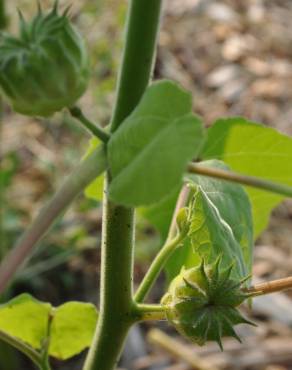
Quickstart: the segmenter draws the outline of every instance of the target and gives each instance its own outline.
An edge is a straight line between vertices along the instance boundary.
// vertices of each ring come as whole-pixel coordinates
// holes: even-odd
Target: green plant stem
[[[42,363],[40,354],[28,345],[14,337],[10,336],[10,335],[2,331],[0,331],[0,340],[1,340],[16,348],[17,349],[29,358],[30,358],[32,362],[36,365],[42,370]]]
[[[161,305],[157,304],[138,304],[136,309],[140,316],[140,321],[155,320],[153,321],[162,320],[166,320],[166,316],[165,307]]]
[[[292,187],[285,185],[279,184],[271,181],[265,180],[252,176],[245,175],[239,174],[229,170],[225,170],[214,168],[204,166],[200,164],[190,163],[188,166],[188,172],[208,177],[217,178],[223,180],[237,183],[248,186],[253,187],[282,195],[288,197],[292,197]]]
[[[76,106],[73,107],[69,109],[69,110],[72,116],[75,118],[83,125],[95,136],[101,140],[102,142],[107,143],[110,138],[110,136],[104,129],[92,122],[86,117],[85,116],[80,108]]]
[[[164,245],[152,263],[135,294],[135,302],[139,303],[143,301],[152,287],[155,281],[159,275],[162,269],[165,265],[168,259],[182,241],[186,235],[181,234],[177,234],[177,216],[180,209],[184,207],[187,203],[189,198],[190,193],[190,189],[185,184],[181,190],[178,198],[176,204],[175,210],[173,214],[172,221],[168,232],[168,236]]]
[[[101,303],[100,314],[93,342],[90,349],[83,370],[110,370],[114,369],[121,353],[126,336],[130,327],[137,319],[132,295],[133,273],[134,210],[111,203],[107,196],[108,184],[110,180],[108,173],[105,188],[102,246],[101,277]],[[130,0],[127,19],[126,41],[118,83],[116,103],[111,123],[111,132],[114,132],[123,121],[133,110],[141,98],[150,80],[155,52],[157,35],[159,27],[162,0]]]
[[[161,271],[168,259],[171,255],[184,239],[185,235],[179,234],[171,240],[168,240],[162,248],[155,258],[137,290],[134,298],[136,302],[143,302],[154,283]]]
[[[55,194],[48,204],[42,209],[36,219],[20,239],[16,245],[4,259],[0,266],[0,294],[6,288],[17,271],[32,252],[32,250],[53,224],[61,213],[67,208],[77,195],[99,175],[105,170],[107,164],[106,161],[105,148],[102,146],[95,150],[92,154],[79,164],[74,171],[70,174],[61,187]]]
[[[107,199],[104,199],[103,226],[102,249],[100,307],[100,314],[94,340],[85,363],[84,369],[89,370],[101,369],[108,370],[113,369],[120,354],[125,338],[130,327],[135,320],[133,316],[132,289],[133,241],[133,211],[113,204]]]
[[[120,72],[117,90],[117,98],[111,126],[112,133],[122,122],[132,111],[136,107],[149,83],[152,72],[156,49],[156,44],[160,20],[162,0],[130,0],[127,22],[126,39],[123,56],[122,66]]]

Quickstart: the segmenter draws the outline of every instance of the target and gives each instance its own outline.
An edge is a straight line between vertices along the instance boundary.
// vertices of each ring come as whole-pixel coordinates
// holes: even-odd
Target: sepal
[[[203,345],[208,341],[216,341],[222,350],[222,337],[230,336],[240,340],[234,329],[234,326],[242,323],[253,325],[253,323],[244,318],[237,308],[242,303],[252,295],[241,290],[242,285],[246,279],[237,281],[232,276],[233,264],[227,268],[221,268],[221,262],[222,258],[220,255],[212,265],[206,265],[203,259],[199,266],[187,270],[183,269],[181,272],[171,283],[168,291],[162,300],[162,304],[165,305],[168,321],[183,335],[199,345]]]

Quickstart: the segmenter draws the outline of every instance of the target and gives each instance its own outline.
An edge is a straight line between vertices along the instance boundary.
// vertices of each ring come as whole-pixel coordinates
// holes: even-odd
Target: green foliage
[[[54,315],[51,328],[51,338],[49,350],[49,354],[59,359],[65,360],[80,352],[91,344],[97,320],[97,315],[96,308],[92,304],[77,302],[67,302],[54,310]]]
[[[138,213],[154,226],[159,233],[161,238],[162,242],[166,240],[173,214],[178,196],[179,192],[179,189],[175,189],[175,190],[161,201],[151,206],[138,208]]]
[[[52,308],[50,304],[41,302],[27,294],[23,294],[0,306],[0,329],[10,335],[18,338],[25,342],[34,348],[39,349],[42,347],[43,341],[47,336],[48,326],[48,319]]]
[[[251,272],[253,249],[252,220],[250,202],[243,188],[239,185],[212,179],[205,178],[201,176],[188,175],[188,179],[194,184],[199,186],[194,198],[194,214],[192,222],[191,232],[184,242],[184,246],[176,250],[169,260],[166,266],[166,270],[170,280],[178,274],[182,266],[189,268],[197,266],[203,256],[208,263],[213,262],[220,253],[224,255],[222,263],[225,267],[233,261],[237,260],[237,267],[238,277],[242,277]],[[213,166],[219,168],[227,168],[224,164],[218,161],[202,162],[206,166]]]
[[[206,159],[213,158],[217,158],[222,160],[231,167],[231,169],[240,173],[251,175],[278,182],[292,186],[292,163],[291,159],[292,153],[292,138],[286,136],[271,128],[240,118],[231,118],[229,119],[219,119],[208,131],[208,138],[202,151],[201,156]],[[253,188],[246,188],[252,204],[255,238],[264,230],[267,225],[272,209],[283,200],[282,196]]]
[[[150,86],[146,91],[142,99],[134,111],[114,134],[111,139],[108,146],[109,163],[111,172],[113,178],[110,186],[109,193],[110,198],[120,204],[135,206],[146,205],[157,202],[165,197],[181,183],[183,173],[189,160],[197,156],[204,140],[204,134],[201,122],[197,117],[191,114],[191,96],[180,88],[175,83],[168,81],[161,81]]]
[[[208,197],[218,210],[222,218],[231,228],[235,238],[242,248],[245,262],[248,267],[248,271],[251,272],[253,257],[253,247],[254,243],[253,238],[253,229],[252,210],[249,198],[245,190],[241,185],[202,176],[189,174],[185,177],[202,188]],[[201,164],[205,167],[210,167],[228,170],[230,168],[224,164],[224,162],[217,160],[202,161]]]
[[[47,340],[49,340],[49,355],[53,356],[59,359],[65,360],[77,354],[89,346],[92,340],[98,316],[95,306],[89,303],[73,302],[66,303],[54,309],[50,304],[39,301],[27,294],[23,294],[0,306],[0,330],[30,345],[31,347],[41,351]]]
[[[245,279],[241,280],[232,278],[234,275],[234,265],[225,268],[221,265],[222,260],[220,256],[214,263],[207,265],[202,261],[199,266],[187,270],[183,270],[171,283],[168,291],[162,300],[162,304],[165,305],[168,319],[176,328],[180,333],[197,344],[203,345],[208,341],[216,341],[223,350],[221,339],[225,336],[231,336],[241,341],[232,327],[241,323],[251,323],[244,318],[236,308],[246,299],[250,296],[242,291],[240,288]]]
[[[57,1],[52,11],[47,14],[43,14],[41,9],[31,22],[27,23],[20,14],[20,34],[17,38],[5,33],[0,43],[0,85],[3,91],[10,101],[15,111],[29,116],[49,116],[65,107],[71,107],[84,92],[87,86],[89,75],[89,63],[84,41],[80,35],[70,22],[66,14],[57,15]]]
[[[201,346],[208,340],[215,340],[222,349],[221,337],[232,336],[239,339],[233,328],[236,324],[249,323],[236,309],[249,295],[242,289],[251,272],[253,248],[253,225],[257,236],[266,226],[270,212],[283,198],[263,191],[247,189],[251,202],[243,186],[199,176],[185,174],[188,162],[199,158],[212,159],[201,165],[226,169],[230,168],[241,173],[278,181],[292,186],[290,158],[292,154],[291,138],[253,122],[238,118],[217,121],[210,130],[206,144],[204,130],[200,119],[192,113],[192,96],[172,81],[159,81],[149,86],[136,108],[132,110],[146,87],[150,77],[161,4],[159,0],[130,2],[126,47],[114,116],[111,139],[105,144],[110,181],[107,195],[113,202],[106,202],[104,229],[105,234],[102,272],[105,289],[101,293],[103,327],[91,349],[85,368],[113,369],[127,332],[133,322],[145,314],[138,302],[142,302],[171,253],[177,248],[166,267],[169,277],[175,277],[162,301],[170,322],[184,335]],[[73,105],[86,89],[90,71],[84,42],[67,17],[67,9],[61,16],[57,12],[57,0],[53,9],[49,14],[43,14],[41,9],[32,21],[27,24],[20,13],[20,34],[18,38],[5,34],[0,43],[0,85],[16,111],[28,115],[48,116],[65,107],[69,107],[72,115],[78,118],[79,108],[71,109]],[[91,344],[98,317],[95,305],[69,301],[57,308],[24,294],[0,306],[0,336],[13,344],[28,355],[35,362],[30,350],[44,363],[48,354],[64,361],[79,353]],[[140,211],[161,233],[162,239],[166,238],[175,205],[183,180],[189,183],[194,192],[189,202],[177,215],[178,235],[167,242],[146,275],[135,297],[132,296],[133,214],[131,207],[143,206]],[[86,184],[86,174],[92,174],[93,167],[86,168],[80,175],[70,179],[68,187],[55,197],[63,205],[60,194],[73,199],[75,184]],[[86,190],[86,196],[99,200],[103,197],[103,177],[99,176]],[[51,223],[52,202],[45,212],[39,215],[44,225]],[[93,138],[86,157],[100,144]],[[117,129],[121,117],[125,116],[132,112]],[[30,236],[39,231],[33,225]],[[0,177],[5,180],[8,174],[4,173]],[[147,15],[145,23],[139,20]],[[212,158],[224,160],[227,165]],[[99,69],[100,75],[108,75]],[[138,24],[146,27],[139,30]]]

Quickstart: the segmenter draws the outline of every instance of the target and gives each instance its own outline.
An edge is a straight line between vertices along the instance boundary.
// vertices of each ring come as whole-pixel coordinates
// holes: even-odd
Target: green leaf
[[[236,240],[241,246],[243,253],[245,262],[248,267],[248,273],[251,273],[253,258],[253,248],[254,244],[253,237],[253,227],[251,203],[247,194],[243,186],[234,183],[218,180],[197,175],[187,175],[187,178],[202,188],[210,200],[215,205],[224,221],[230,226]],[[227,170],[230,168],[221,161],[217,160],[202,161],[201,164],[205,167],[211,167]]]
[[[103,191],[104,175],[101,175],[96,178],[91,184],[87,186],[84,193],[87,198],[92,199],[99,201],[101,201],[103,197]],[[87,151],[84,156],[84,158],[88,157],[101,143],[99,139],[95,137],[94,137],[90,139],[89,143],[89,147]]]
[[[0,306],[0,330],[25,342],[36,349],[41,349],[43,341],[46,337],[47,333],[49,316],[52,308],[50,304],[41,302],[32,297],[28,294],[23,294]]]
[[[202,188],[198,186],[195,197],[194,209],[191,224],[189,235],[190,241],[195,253],[197,253],[208,264],[213,262],[222,254],[221,266],[227,268],[231,263],[235,262],[237,267],[236,272],[241,279],[247,275],[247,269],[245,264],[241,246],[236,240],[230,226],[225,222],[216,206],[212,202]]]
[[[59,359],[65,360],[79,353],[86,348],[90,346],[93,337],[98,315],[95,306],[89,303],[75,302],[68,302],[55,309],[54,316],[51,327],[51,338],[49,350],[49,354]]]
[[[240,118],[234,118],[218,120],[208,131],[208,138],[202,151],[201,156],[206,159],[213,158],[221,159],[235,171],[244,174],[258,177],[292,186],[292,138],[282,134],[274,129]],[[267,226],[272,209],[280,203],[284,197],[265,191],[248,187],[246,188],[252,204],[255,237],[259,236],[260,234]]]
[[[108,144],[109,165],[111,170],[112,180],[109,192],[110,198],[118,203],[131,206],[149,205],[158,202],[178,187],[182,180],[182,176],[188,161],[197,156],[203,143],[204,137],[203,127],[199,118],[191,114],[191,96],[171,81],[161,81],[152,85],[148,88],[134,112],[128,117],[114,134]]]
[[[183,246],[177,249],[167,262],[166,269],[169,280],[173,279],[180,271],[182,267],[189,268],[197,266],[200,261],[203,256],[209,264],[214,261],[223,252],[223,266],[226,266],[235,260],[240,277],[244,277],[251,271],[253,246],[251,210],[250,204],[247,196],[243,188],[239,185],[206,178],[201,176],[188,175],[188,179],[199,186],[195,196],[194,213],[192,225],[192,236],[186,239]],[[224,164],[217,161],[204,162],[204,165],[225,168]]]
[[[150,206],[146,207],[142,207],[138,208],[138,213],[147,220],[150,224],[154,226],[157,231],[159,232],[162,243],[166,240],[171,222],[172,220],[173,214],[178,196],[179,192],[179,189],[175,189],[166,197],[160,202]]]
[[[48,338],[48,332],[50,337],[49,355],[53,356],[61,360],[65,360],[79,353],[90,345],[92,340],[98,317],[97,310],[93,304],[78,302],[68,302],[54,309],[50,304],[39,301],[28,294],[23,294],[0,306],[0,330],[28,344],[33,348],[41,351]]]

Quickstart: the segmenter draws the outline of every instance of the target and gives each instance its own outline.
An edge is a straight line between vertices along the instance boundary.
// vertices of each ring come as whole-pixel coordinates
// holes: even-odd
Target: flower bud
[[[167,317],[170,323],[184,336],[199,345],[203,345],[208,341],[216,341],[222,350],[221,338],[225,336],[230,336],[240,340],[232,326],[242,323],[253,324],[244,318],[236,308],[239,305],[251,295],[243,292],[240,288],[245,279],[238,281],[231,278],[233,265],[226,269],[220,270],[221,257],[219,258],[211,265],[205,265],[203,261],[200,266],[182,271],[171,283],[168,291],[162,299],[162,303],[166,308]]]
[[[84,92],[88,84],[89,72],[89,63],[87,53],[83,39],[70,22],[65,11],[61,16],[57,12],[57,1],[52,11],[44,15],[40,8],[37,14],[31,22],[26,22],[20,12],[20,32],[19,37],[14,37],[4,33],[0,42],[0,85],[4,93],[11,103],[15,111],[30,116],[49,116],[65,107],[71,107]]]

